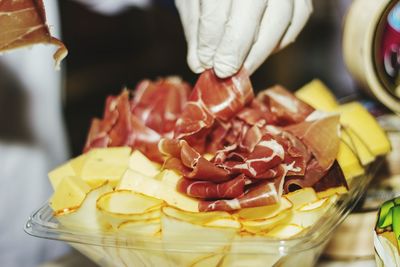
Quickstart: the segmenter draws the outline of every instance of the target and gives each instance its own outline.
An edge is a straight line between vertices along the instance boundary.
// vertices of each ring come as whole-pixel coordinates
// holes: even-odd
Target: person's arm
[[[217,0],[175,0],[180,15],[188,45],[188,64],[194,72],[199,73],[207,69],[213,68],[218,76],[222,78],[228,77],[234,74],[243,66],[251,74],[259,67],[272,52],[283,48],[294,41],[306,23],[312,11],[312,0]]]

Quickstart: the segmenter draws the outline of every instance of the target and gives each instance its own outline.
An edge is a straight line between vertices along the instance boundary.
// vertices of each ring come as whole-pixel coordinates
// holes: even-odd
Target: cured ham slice
[[[93,148],[98,147],[129,146],[133,146],[139,149],[150,158],[159,162],[163,160],[158,152],[157,147],[158,142],[161,138],[161,135],[146,126],[130,113],[129,90],[125,90],[117,97],[109,97],[106,102],[106,106],[103,120],[94,119],[92,123],[84,150],[85,152]]]
[[[177,77],[170,77],[170,78],[152,82],[148,80],[145,80],[139,83],[135,90],[135,96],[131,102],[131,110],[134,115],[148,127],[159,133],[172,138],[173,131],[177,120],[181,113],[186,103],[191,90],[190,86]]]
[[[258,94],[257,99],[262,103],[269,107],[270,112],[272,112],[277,118],[276,123],[279,125],[285,125],[299,122],[304,121],[307,116],[315,110],[307,104],[303,102],[281,86],[275,86],[262,92]]]
[[[275,178],[277,173],[275,169],[283,160],[285,156],[285,152],[283,146],[266,133],[256,145],[254,149],[251,153],[241,153],[240,148],[235,145],[228,147],[223,150],[218,152],[214,158],[210,161],[206,159],[184,140],[177,141],[176,139],[172,140],[164,139],[160,141],[159,146],[160,152],[170,158],[174,158],[179,160],[169,160],[165,163],[165,167],[181,171],[184,176],[189,179],[194,179],[204,181],[220,182],[228,180],[233,175],[242,174],[251,179],[264,179]]]
[[[270,107],[262,103],[259,100],[255,99],[250,103],[250,105],[246,107],[240,112],[236,115],[237,118],[241,120],[250,125],[259,125],[259,126],[267,124],[275,124],[277,119],[276,115],[270,111]]]
[[[307,165],[304,176],[298,177],[294,177],[292,178],[288,177],[284,185],[285,192],[290,192],[306,187],[311,187],[321,179],[327,172],[327,170],[323,169],[315,158],[313,158]]]
[[[67,55],[68,51],[62,42],[51,36],[46,21],[45,9],[42,0],[10,0],[8,1],[0,1],[0,28],[1,32],[0,39],[0,52],[9,50],[25,46],[28,46],[40,43],[51,44],[57,45],[58,49],[53,56],[56,62],[56,68],[60,65],[61,60]]]
[[[232,171],[238,171],[243,173],[247,176],[251,178],[258,178],[267,171],[281,163],[284,158],[285,154],[284,150],[282,145],[277,142],[277,141],[267,134],[263,136],[259,142],[255,145],[254,149],[248,156],[243,163],[235,164],[237,165],[232,166]]]
[[[86,139],[90,140],[90,144],[86,143],[84,150],[84,152],[88,150],[89,148],[89,144],[91,148],[103,147],[107,147],[110,141],[107,130],[103,129],[102,121],[96,118],[92,120],[92,123],[88,134],[88,138]]]
[[[206,159],[202,156],[185,141],[184,140],[178,141],[164,139],[160,141],[159,146],[160,151],[165,155],[175,158],[175,160],[167,160],[163,167],[176,170],[181,172],[185,178],[192,179],[213,182],[221,182],[226,181],[230,179],[228,171],[223,168],[217,166]]]
[[[210,128],[213,124],[215,119],[225,121],[227,121],[239,112],[248,103],[253,99],[253,90],[248,76],[244,69],[233,77],[225,79],[220,79],[214,74],[212,70],[207,70],[201,74],[191,94],[181,117],[177,122],[175,129],[175,138],[180,139],[197,133],[206,128]]]
[[[287,175],[290,176],[304,176],[306,171],[307,164],[311,158],[311,154],[308,150],[306,146],[296,137],[292,134],[286,131],[280,130],[281,131],[276,137],[283,146],[285,151],[284,163],[288,166],[288,170]]]
[[[85,152],[95,147],[130,146],[139,150],[152,160],[162,163],[164,160],[158,149],[158,142],[163,138],[172,136],[175,123],[187,100],[189,90],[189,85],[176,78],[169,78],[155,82],[144,81],[139,84],[132,98],[132,92],[125,90],[118,96],[111,96],[107,98],[103,119],[93,119],[84,150]]]
[[[180,180],[177,187],[178,191],[192,197],[204,199],[230,199],[238,197],[244,194],[244,190],[246,179],[244,175],[238,175],[238,176],[229,181],[217,184],[212,182],[204,181],[196,181],[190,180],[185,178]]]
[[[316,183],[312,185],[312,186],[316,192],[321,192],[326,190],[330,188],[333,188],[343,186],[347,189],[349,189],[346,179],[341,168],[337,161],[336,160],[328,172]]]
[[[209,161],[202,156],[184,140],[173,139],[173,140],[164,139],[160,141],[159,146],[161,152],[169,158],[164,164],[164,168],[173,169],[178,171],[185,177],[178,183],[177,190],[192,197],[200,198],[205,200],[199,202],[199,209],[204,211],[221,210],[230,211],[236,209],[247,207],[253,207],[273,204],[277,202],[282,193],[283,189],[284,178],[288,170],[290,169],[288,165],[282,163],[285,157],[285,152],[283,146],[279,143],[269,134],[265,134],[254,147],[250,153],[246,152],[242,153],[239,146],[234,144],[217,153],[214,158]],[[214,201],[207,201],[210,199],[217,199]]]
[[[340,141],[339,135],[340,119],[339,115],[334,115],[311,121],[306,121],[285,127],[285,129],[297,137],[307,146],[314,156],[323,170],[328,170],[332,165],[337,155],[339,147]]]
[[[278,203],[282,194],[283,181],[286,174],[286,168],[281,164],[279,171],[279,175],[274,182],[262,182],[248,190],[245,194],[240,197],[232,199],[222,199],[214,201],[199,201],[199,210],[204,212],[209,211],[231,211],[240,209],[244,208],[257,207],[261,206],[272,205]]]
[[[316,192],[320,192],[328,189],[336,187],[343,186],[348,189],[347,183],[343,173],[337,161],[335,161],[331,168],[327,172],[322,170],[316,161],[312,161],[312,163],[308,165],[308,168],[305,176],[300,178],[296,177],[289,177],[284,185],[284,191],[287,193],[303,188],[308,187],[313,187]]]

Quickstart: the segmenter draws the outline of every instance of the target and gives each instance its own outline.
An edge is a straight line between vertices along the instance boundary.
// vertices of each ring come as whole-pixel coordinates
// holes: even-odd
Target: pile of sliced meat
[[[153,82],[146,80],[139,83],[134,91],[135,93],[126,89],[118,96],[109,96],[106,101],[103,119],[93,119],[85,146],[84,153],[94,147],[105,147],[128,146],[139,150],[152,160],[161,163],[164,161],[162,154],[158,151],[158,143],[163,138],[172,138],[175,124],[181,113],[182,113],[190,93],[190,86],[174,76],[166,79]]]
[[[216,78],[212,70],[202,73],[192,91],[187,84],[176,78],[170,78],[154,82],[148,81],[141,82],[133,93],[125,89],[120,96],[110,96],[107,100],[103,119],[94,119],[87,140],[85,151],[95,147],[120,146],[130,146],[141,151],[152,160],[163,163],[164,168],[176,170],[181,173],[183,177],[176,187],[180,193],[199,199],[199,211],[230,211],[246,208],[277,204],[282,194],[306,187],[312,187],[317,191],[322,191],[332,187],[347,185],[340,167],[335,160],[339,146],[339,119],[338,115],[324,114],[315,110],[282,87],[276,86],[261,92],[255,98],[248,75],[243,70],[231,78],[225,79]]]

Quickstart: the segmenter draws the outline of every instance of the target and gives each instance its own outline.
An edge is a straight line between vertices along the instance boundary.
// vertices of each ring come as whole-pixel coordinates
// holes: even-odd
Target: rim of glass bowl
[[[51,207],[47,203],[31,215],[25,225],[24,229],[26,233],[36,237],[89,245],[124,248],[143,250],[153,250],[167,252],[185,252],[189,253],[193,252],[210,251],[212,248],[227,244],[210,240],[206,242],[193,240],[185,240],[181,237],[172,243],[168,244],[160,238],[157,238],[152,236],[119,234],[115,232],[111,233],[100,231],[92,231],[66,228],[59,224],[54,216]],[[234,246],[234,253],[253,254],[272,254],[287,255],[293,253],[297,253],[311,249],[324,243],[329,237],[334,230],[347,216],[354,208],[365,192],[372,178],[376,173],[384,158],[379,158],[373,163],[367,166],[365,174],[352,179],[349,192],[340,196],[339,200],[311,227],[299,236],[287,239],[275,239],[259,236],[252,236],[232,241],[229,245]]]

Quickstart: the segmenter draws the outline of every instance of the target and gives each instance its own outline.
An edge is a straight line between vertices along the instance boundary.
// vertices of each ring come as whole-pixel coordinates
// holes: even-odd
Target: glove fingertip
[[[187,62],[189,66],[189,67],[194,73],[198,74],[204,71],[205,69],[201,64],[196,55],[189,54],[187,58]]]
[[[224,64],[220,64],[216,63],[214,65],[214,69],[216,76],[222,79],[227,78],[233,75],[238,72],[239,68],[232,66]]]
[[[257,63],[257,64],[253,62],[251,62],[247,60],[244,62],[243,67],[246,71],[249,76],[253,74],[258,67],[260,66],[265,59],[264,58],[261,62],[261,63]]]
[[[199,61],[203,68],[208,69],[213,67],[212,60],[213,62],[213,55],[212,53],[207,51],[199,50],[198,55],[198,57]]]

